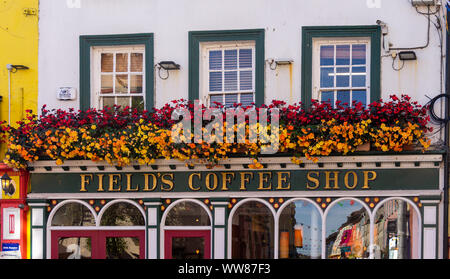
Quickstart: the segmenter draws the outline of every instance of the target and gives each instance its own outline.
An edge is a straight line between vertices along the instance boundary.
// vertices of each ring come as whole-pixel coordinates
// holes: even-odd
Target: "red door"
[[[211,230],[165,230],[165,259],[210,259],[211,255]]]
[[[145,259],[145,231],[141,230],[79,230],[69,230],[65,231],[51,231],[51,258],[54,259],[140,259]]]

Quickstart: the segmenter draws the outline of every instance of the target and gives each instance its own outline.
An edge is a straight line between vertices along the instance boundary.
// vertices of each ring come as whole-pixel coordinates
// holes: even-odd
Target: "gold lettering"
[[[374,171],[363,171],[364,177],[364,184],[362,188],[363,189],[369,189],[368,181],[374,181],[376,179],[377,175],[378,174]],[[370,178],[369,175],[369,174],[372,174]]]
[[[199,173],[193,173],[189,175],[188,182],[188,186],[191,190],[196,191],[200,190],[200,187],[196,188],[194,188],[193,181],[193,176],[197,176],[200,180],[201,178],[201,174]]]
[[[290,172],[277,172],[278,180],[278,185],[276,189],[279,190],[289,190],[291,186],[290,184],[290,180],[289,182],[287,181],[288,177],[290,179]],[[288,182],[289,183],[285,186],[287,187],[283,187],[283,183],[281,182]],[[283,177],[283,175],[287,175],[287,177]]]
[[[218,178],[216,174],[214,173],[208,173],[206,176],[206,182],[205,180],[206,186],[206,188],[211,191],[215,190],[217,187],[218,182]],[[210,176],[214,177],[213,178],[213,184],[211,188],[210,181]]]
[[[231,172],[222,172],[222,180],[223,184],[222,187],[222,191],[226,191],[229,190],[228,185],[230,182],[231,184],[231,179],[234,179],[235,177],[235,173]],[[229,174],[230,176],[231,174],[232,178],[228,177]]]
[[[161,186],[161,190],[164,191],[171,191],[173,188],[174,184],[172,180],[173,180],[173,173],[168,173],[170,174],[163,174],[161,177],[161,181],[168,186],[170,187],[166,188],[165,188]],[[164,178],[165,176],[169,176],[171,180],[169,180]]]
[[[155,175],[153,174],[144,174],[145,181],[144,186],[143,192],[144,191],[154,191],[156,189],[157,183],[157,179]],[[152,188],[149,188],[149,176],[152,176],[153,180],[153,183]]]
[[[132,180],[132,174],[126,174],[127,180],[127,186],[126,191],[137,191],[139,190],[139,186],[136,186],[136,188],[131,188]]]
[[[308,181],[306,187],[306,188],[312,190],[314,190],[318,188],[319,186],[319,181],[318,176],[319,178],[319,172],[317,171],[312,171],[307,173],[307,180],[312,182],[316,185],[315,186],[311,186]],[[317,177],[312,177],[311,174],[315,174],[316,176]]]
[[[120,187],[118,188],[114,188],[118,183],[121,179],[121,175],[119,174],[109,174],[109,191],[120,191],[121,189],[121,185],[117,185]]]
[[[271,178],[271,172],[259,172],[259,185],[258,190],[270,190],[272,187],[271,181],[268,180]],[[264,183],[266,183],[269,182],[267,186],[264,186]],[[269,176],[266,176],[267,175]]]
[[[103,184],[103,178],[104,174],[97,174],[99,180],[98,187],[97,191],[99,192],[103,192],[104,191]]]
[[[93,175],[91,174],[82,174],[80,175],[81,177],[81,185],[80,192],[84,192],[88,191],[86,190],[86,186],[89,185],[90,181],[93,179]]]
[[[355,188],[357,185],[357,179],[358,181],[357,174],[353,171],[349,171],[348,173],[347,171],[344,177],[344,183],[346,188],[351,189],[355,189]],[[350,186],[348,183],[349,178],[349,174],[352,174],[353,176],[353,184]]]
[[[325,171],[326,179],[326,185],[324,189],[330,189],[330,180],[334,181],[334,185],[333,189],[339,189],[338,180],[339,171],[333,171],[334,175],[331,179],[330,177],[331,171]]]
[[[250,181],[250,179],[253,179],[253,173],[249,172],[240,172],[241,182],[240,186],[240,190],[246,190],[246,183],[249,183]],[[250,178],[246,177],[246,175],[250,175],[251,178]]]

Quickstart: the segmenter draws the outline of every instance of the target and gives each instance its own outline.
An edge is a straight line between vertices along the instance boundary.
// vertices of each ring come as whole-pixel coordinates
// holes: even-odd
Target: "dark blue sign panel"
[[[2,251],[19,251],[19,243],[2,243]]]

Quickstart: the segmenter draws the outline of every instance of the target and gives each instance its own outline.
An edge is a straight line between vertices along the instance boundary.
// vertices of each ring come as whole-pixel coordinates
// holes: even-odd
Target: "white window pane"
[[[133,72],[142,72],[143,70],[143,54],[141,53],[131,53],[130,68],[131,68],[130,71]]]
[[[127,72],[128,70],[128,53],[117,53],[116,56],[116,72]]]
[[[224,69],[227,70],[232,70],[237,69],[237,49],[233,49],[235,50],[225,50],[224,65]]]
[[[240,49],[239,52],[239,67],[242,68],[251,68],[252,66],[252,49]]]
[[[143,76],[141,75],[131,75],[130,78],[130,93],[142,93],[143,91]]]
[[[101,56],[101,72],[113,72],[113,54],[111,53],[102,53]]]
[[[237,89],[237,71],[230,71],[224,73],[225,77],[225,91],[236,91]]]
[[[213,92],[216,91],[222,91],[222,72],[210,72],[209,75],[209,91]]]
[[[220,50],[216,50],[214,51],[210,51],[209,54],[209,69],[212,70],[221,70],[222,68],[222,51]]]
[[[240,71],[240,90],[253,90],[253,78],[252,71]]]
[[[113,107],[115,103],[115,98],[113,97],[104,97],[102,98],[103,100],[103,106]]]
[[[360,102],[361,104],[365,106],[367,105],[367,91],[365,90],[354,90],[352,93],[352,101],[356,101],[356,103]]]
[[[350,65],[350,45],[337,45],[336,48],[336,65]]]
[[[360,45],[353,45],[352,48],[352,65],[365,65],[366,63],[366,45],[362,44]]]
[[[349,79],[349,74],[350,68],[346,67],[342,67],[344,68],[336,68],[336,86],[339,87],[348,87],[350,84]]]
[[[233,105],[234,103],[238,103],[238,94],[225,94],[225,106],[228,107]]]
[[[210,95],[210,106],[215,106],[215,103],[218,103],[223,104],[224,103],[223,98],[223,94],[220,94],[216,95]]]
[[[334,65],[334,47],[335,46],[331,45],[320,46],[320,64],[321,66],[325,66]]]
[[[323,88],[332,88],[334,85],[334,68],[321,68],[320,71],[320,87]]]
[[[101,78],[101,91],[99,91],[103,94],[106,94],[113,93],[113,76],[111,75],[102,75]]]
[[[115,93],[128,93],[128,75],[116,75],[115,84]]]
[[[144,98],[139,96],[133,96],[132,99],[132,108],[136,108],[139,111],[143,111],[144,109]]]
[[[128,107],[130,106],[130,97],[117,97],[117,105],[119,105],[121,109],[125,109],[123,108]]]
[[[241,93],[240,103],[244,106],[251,106],[254,101],[254,94],[252,93],[243,93],[242,95]]]
[[[321,97],[320,101],[323,103],[335,104],[334,103],[334,91],[325,91],[321,93]]]
[[[340,101],[340,105],[346,107],[350,105],[350,91],[348,90],[339,90],[341,91],[337,91],[337,101]]]

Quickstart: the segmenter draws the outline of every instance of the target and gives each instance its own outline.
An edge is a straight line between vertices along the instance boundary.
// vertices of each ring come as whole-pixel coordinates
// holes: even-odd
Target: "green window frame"
[[[377,25],[369,25],[365,26],[306,26],[302,27],[302,48],[301,52],[302,57],[301,74],[301,101],[304,107],[306,108],[310,107],[312,95],[312,81],[313,71],[312,67],[313,39],[318,38],[350,38],[366,37],[370,38],[370,46],[371,50],[370,55],[370,102],[378,101],[381,97],[381,27]]]
[[[82,35],[79,40],[80,46],[80,109],[85,111],[91,107],[90,101],[91,99],[91,48],[94,46],[109,46],[132,45],[145,45],[145,87],[146,97],[145,109],[150,110],[154,107],[154,38],[153,33],[140,33],[138,34],[125,34],[103,35]]]
[[[265,29],[248,29],[244,30],[230,30],[208,31],[189,31],[189,100],[193,101],[199,99],[200,63],[200,44],[204,42],[243,41],[255,41],[255,98],[254,100],[256,105],[260,105],[264,104],[265,96],[264,92],[265,82],[264,65],[265,67],[265,46],[264,42],[265,38]]]

